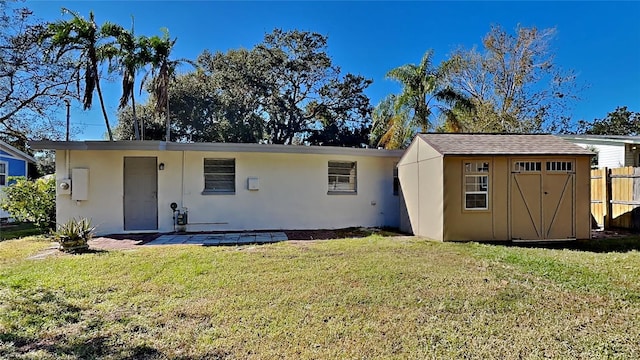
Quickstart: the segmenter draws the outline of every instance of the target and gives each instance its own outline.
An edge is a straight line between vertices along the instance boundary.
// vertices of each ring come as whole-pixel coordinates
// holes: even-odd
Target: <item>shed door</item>
[[[157,157],[124,157],[124,230],[157,230],[158,226],[157,209]]]
[[[510,210],[511,240],[537,240],[570,239],[575,238],[574,191],[574,178],[573,161],[515,161],[512,165],[512,175],[510,187]]]
[[[543,213],[544,217],[545,230],[544,239],[568,239],[575,238],[574,189],[574,166],[572,161],[546,161],[543,182],[544,183],[543,200],[545,205]]]

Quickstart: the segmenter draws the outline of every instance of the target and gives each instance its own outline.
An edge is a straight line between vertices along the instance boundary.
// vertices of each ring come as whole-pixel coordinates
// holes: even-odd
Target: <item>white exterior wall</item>
[[[584,148],[588,148],[592,147],[597,149],[598,168],[602,168],[604,167],[613,168],[621,167],[625,166],[625,143],[609,144],[592,143],[580,142],[576,142],[570,139],[566,139]]]
[[[158,232],[173,232],[173,215],[169,205],[173,202],[188,210],[188,231],[211,231],[342,228],[356,226],[399,226],[399,197],[393,195],[393,169],[398,157],[376,157],[356,155],[286,154],[281,153],[172,151],[70,150],[69,168],[89,168],[89,199],[85,201],[72,201],[70,195],[57,194],[57,222],[62,223],[71,218],[86,217],[92,219],[97,234],[124,233],[123,210],[123,165],[125,156],[156,156],[158,164],[164,163],[165,169],[158,172]],[[236,158],[236,194],[201,195],[204,185],[203,158]],[[357,195],[328,195],[328,164],[330,160],[357,161]],[[60,179],[68,177],[64,149],[56,152],[56,177]],[[247,177],[259,177],[260,189],[256,191],[247,190]]]

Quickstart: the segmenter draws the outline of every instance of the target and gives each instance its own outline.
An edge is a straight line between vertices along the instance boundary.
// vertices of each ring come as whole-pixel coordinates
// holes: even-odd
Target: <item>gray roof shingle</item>
[[[467,134],[445,133],[426,133],[417,135],[442,155],[554,155],[592,155],[594,154],[590,151],[561,138],[552,135],[542,134]]]

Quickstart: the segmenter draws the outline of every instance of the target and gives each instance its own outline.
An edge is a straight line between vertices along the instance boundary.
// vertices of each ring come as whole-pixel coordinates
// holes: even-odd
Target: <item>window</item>
[[[393,172],[393,194],[394,196],[398,196],[399,194],[399,183],[398,170],[398,166],[397,168],[398,163],[394,163]]]
[[[476,161],[474,162],[465,162],[464,167],[464,183],[465,205],[465,210],[484,210],[488,209],[488,198],[489,162]]]
[[[5,186],[7,181],[7,163],[5,162],[0,162],[0,186]]]
[[[235,193],[235,159],[208,159],[204,158],[204,179],[205,185],[203,193],[212,194],[220,193],[224,194]]]
[[[540,172],[541,170],[541,162],[531,161],[518,161],[514,162],[514,171],[517,172]]]
[[[572,172],[572,162],[570,161],[548,161],[546,164],[546,170],[549,172]]]
[[[356,184],[357,184],[356,169],[356,162],[334,161],[328,161],[328,193],[332,194],[341,193],[350,193],[355,194],[357,189]]]

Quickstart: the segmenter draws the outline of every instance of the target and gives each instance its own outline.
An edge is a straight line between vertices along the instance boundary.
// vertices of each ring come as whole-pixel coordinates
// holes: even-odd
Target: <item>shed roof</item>
[[[417,135],[442,155],[594,155],[591,151],[556,136],[545,134],[468,134],[446,133],[427,133]]]

